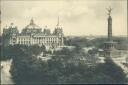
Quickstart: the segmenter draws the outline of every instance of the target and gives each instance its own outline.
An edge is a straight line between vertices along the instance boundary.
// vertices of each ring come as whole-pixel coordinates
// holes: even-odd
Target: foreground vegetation
[[[11,45],[7,46],[0,46],[1,50],[0,48],[1,55],[0,56],[0,60],[4,60],[11,59],[15,57],[19,56],[23,57],[25,53],[26,54],[30,55],[34,54],[32,55],[37,55],[43,51],[45,51],[45,47],[44,46],[40,47],[37,45],[30,46],[22,45],[16,45],[12,46]]]
[[[96,84],[109,84],[107,83],[116,84],[122,84],[126,83],[126,76],[122,69],[114,63],[113,63],[111,59],[106,59],[106,62],[104,63],[100,63],[98,64],[94,63],[94,61],[85,62],[81,60],[78,59],[80,58],[76,58],[75,55],[84,55],[82,56],[86,57],[86,54],[83,53],[82,50],[80,51],[76,49],[81,49],[79,48],[72,50],[66,49],[66,48],[61,51],[55,53],[55,54],[50,60],[46,61],[45,62],[41,60],[36,58],[37,52],[32,52],[31,54],[28,52],[32,51],[27,49],[29,48],[25,48],[21,46],[15,46],[11,49],[13,50],[18,48],[17,52],[12,52],[14,57],[13,58],[13,62],[11,68],[11,72],[13,80],[17,83],[15,84],[22,84],[26,83],[33,84],[83,84],[81,83],[91,84],[95,83]],[[40,49],[39,47],[38,49]],[[17,53],[18,51],[18,55]],[[64,52],[66,53],[63,53]]]

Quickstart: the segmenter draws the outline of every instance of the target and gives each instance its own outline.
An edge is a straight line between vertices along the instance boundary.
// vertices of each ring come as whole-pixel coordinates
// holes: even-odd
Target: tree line
[[[15,84],[27,84],[25,83],[34,84],[75,84],[124,84],[127,82],[126,75],[121,68],[114,63],[111,59],[107,58],[105,61],[105,63],[94,63],[94,61],[91,61],[88,63],[92,64],[91,66],[87,63],[89,62],[85,62],[79,58],[76,58],[75,55],[81,55],[85,57],[86,57],[86,54],[83,53],[81,49],[81,52],[79,47],[73,50],[70,50],[65,48],[62,50],[54,53],[54,54],[51,59],[50,59],[46,61],[42,61],[41,59],[37,59],[36,56],[39,52],[38,53],[34,52],[31,52],[31,55],[28,49],[21,46],[14,46],[12,50],[14,50],[18,48],[17,52],[13,52],[13,61],[10,72],[11,72],[13,80],[17,83]],[[31,47],[35,50],[36,47]],[[38,47],[38,51],[40,48],[41,47]],[[78,48],[79,50],[77,50]]]

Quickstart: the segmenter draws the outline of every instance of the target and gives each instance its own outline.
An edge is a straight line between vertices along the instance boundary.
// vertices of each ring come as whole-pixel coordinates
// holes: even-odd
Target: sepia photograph
[[[65,84],[69,85],[70,84],[74,85],[75,84],[128,84],[128,27],[127,23],[128,17],[127,18],[128,8],[128,4],[127,0],[0,0],[0,65],[0,77],[1,75],[0,82],[1,85],[36,85],[61,84],[59,85]]]

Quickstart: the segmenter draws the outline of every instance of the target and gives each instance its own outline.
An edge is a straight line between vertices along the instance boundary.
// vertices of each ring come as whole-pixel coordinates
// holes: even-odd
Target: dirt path
[[[6,61],[2,61],[1,64],[2,67],[1,72],[1,84],[14,84],[12,78],[11,80],[11,76],[10,72],[9,72],[12,60],[8,60]]]

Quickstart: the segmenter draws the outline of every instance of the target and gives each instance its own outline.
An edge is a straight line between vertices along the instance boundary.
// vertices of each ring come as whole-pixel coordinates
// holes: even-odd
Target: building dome
[[[30,24],[25,27],[25,28],[30,29],[40,29],[40,27],[35,24],[33,19],[31,19]]]
[[[31,34],[40,33],[41,32],[41,28],[35,24],[33,19],[31,19],[30,24],[25,27],[22,31],[23,34]]]

